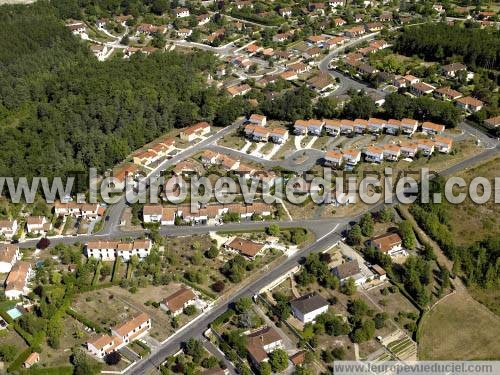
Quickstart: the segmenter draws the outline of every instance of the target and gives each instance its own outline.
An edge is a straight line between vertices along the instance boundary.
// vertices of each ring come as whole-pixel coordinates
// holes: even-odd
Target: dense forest
[[[0,123],[0,176],[66,175],[69,171],[84,170],[95,166],[100,172],[124,159],[131,151],[174,127],[182,127],[200,120],[214,121],[218,125],[226,125],[235,119],[243,107],[237,98],[238,103],[206,84],[206,73],[215,67],[217,60],[213,55],[201,52],[185,55],[174,53],[159,53],[148,56],[138,54],[128,61],[119,57],[106,62],[98,62],[79,38],[73,36],[65,26],[58,9],[46,2],[38,2],[31,6],[0,6]]]
[[[438,61],[443,63],[448,62],[451,57],[455,62],[457,56],[464,63],[468,65],[492,69],[498,69],[500,66],[500,31],[492,28],[486,29],[481,29],[477,27],[466,27],[462,25],[449,26],[443,23],[437,24],[428,24],[404,29],[397,39],[394,46],[395,50],[405,55],[411,55],[415,54],[420,56],[427,60]]]

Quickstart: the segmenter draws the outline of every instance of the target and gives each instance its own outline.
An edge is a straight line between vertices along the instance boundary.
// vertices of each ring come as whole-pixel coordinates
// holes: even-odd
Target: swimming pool
[[[6,311],[7,314],[14,320],[15,320],[22,316],[22,314],[17,308],[13,308],[11,309]]]

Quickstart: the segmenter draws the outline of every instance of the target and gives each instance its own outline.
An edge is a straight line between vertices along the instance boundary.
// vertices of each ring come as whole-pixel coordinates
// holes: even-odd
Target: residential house
[[[178,18],[183,18],[188,17],[190,16],[190,12],[189,9],[180,7],[178,7],[173,10],[173,12],[175,17]]]
[[[237,237],[229,241],[224,244],[224,248],[232,252],[238,253],[251,259],[253,259],[258,256],[261,255],[264,249],[264,244],[241,238],[242,237]]]
[[[198,24],[198,26],[202,26],[210,22],[211,18],[209,14],[201,14],[203,15],[199,15],[196,17]]]
[[[378,134],[382,133],[383,130],[386,124],[386,121],[376,118],[370,118],[368,121],[368,131],[371,133]]]
[[[341,285],[344,285],[348,279],[352,278],[357,286],[359,286],[363,284],[367,281],[366,277],[362,273],[357,260],[356,259],[344,262],[334,268],[333,267],[333,272],[339,279]]]
[[[279,76],[283,79],[287,81],[291,81],[299,79],[298,78],[298,76],[296,72],[291,70],[288,70],[279,74]]]
[[[379,163],[383,161],[384,152],[383,148],[376,146],[371,146],[367,147],[364,153],[365,153],[365,160],[369,162],[374,162]]]
[[[340,167],[342,164],[343,160],[343,156],[341,152],[339,151],[332,150],[326,152],[324,157],[326,166],[336,167]]]
[[[27,233],[32,233],[39,234],[46,233],[52,229],[52,225],[45,216],[29,216],[26,221],[26,229]]]
[[[377,279],[381,281],[385,281],[387,279],[387,275],[385,270],[380,266],[378,264],[374,264],[373,266],[372,264],[372,269],[375,273]]]
[[[437,124],[427,121],[422,124],[422,132],[429,135],[442,134],[445,130],[445,125]]]
[[[281,337],[277,331],[271,327],[266,326],[250,333],[247,336],[247,350],[252,363],[257,367],[263,362],[269,361],[268,354],[277,349],[282,347],[282,341]]]
[[[497,116],[489,118],[485,120],[484,119],[484,123],[488,128],[492,129],[495,129],[500,126],[500,116]]]
[[[439,152],[444,153],[448,153],[452,150],[453,140],[450,138],[437,135],[434,137],[435,147]]]
[[[263,115],[257,114],[252,114],[248,119],[248,121],[249,123],[261,126],[266,126],[267,122],[267,117]]]
[[[413,133],[417,130],[418,126],[418,121],[413,119],[405,118],[404,117],[401,121],[401,129],[403,134],[409,135],[413,135]]]
[[[289,32],[284,32],[286,33],[281,33],[275,34],[272,38],[273,42],[280,43],[287,41],[291,36],[292,34]]]
[[[394,255],[402,250],[402,240],[398,233],[388,233],[372,238],[369,242],[369,244],[379,251],[386,254],[390,255]]]
[[[393,20],[393,17],[392,12],[382,12],[379,17],[379,20],[382,22],[389,22]]]
[[[21,255],[19,251],[19,247],[14,244],[0,244],[0,273],[6,273],[10,272],[12,268],[17,261],[21,259]]]
[[[293,315],[303,323],[313,323],[318,316],[328,311],[329,305],[328,301],[320,295],[315,293],[309,293],[291,301],[290,303]]]
[[[331,8],[335,8],[344,6],[344,0],[329,0],[329,2],[328,3]]]
[[[305,64],[301,62],[296,62],[298,63],[294,63],[287,66],[287,70],[295,72],[297,74],[302,74],[308,72],[311,68],[310,66]]]
[[[233,86],[227,88],[226,90],[229,94],[229,95],[233,97],[246,95],[247,93],[251,91],[251,87],[247,84],[241,84]]]
[[[421,151],[424,156],[429,156],[433,153],[435,148],[435,144],[432,140],[426,139],[422,139],[417,141],[417,147],[419,151]]]
[[[394,119],[389,119],[385,125],[385,130],[387,134],[396,135],[401,131],[401,121]]]
[[[458,72],[463,71],[467,72],[467,68],[464,64],[460,63],[453,63],[446,65],[442,66],[442,71],[445,76],[450,78],[454,78],[456,77]]]
[[[26,359],[23,364],[23,367],[26,368],[30,368],[36,364],[40,361],[40,356],[38,352],[32,352]]]
[[[320,135],[322,130],[323,124],[324,124],[323,120],[309,119],[311,120],[296,120],[294,124],[294,133],[298,135],[312,134],[313,135]]]
[[[274,143],[281,144],[285,143],[288,140],[289,134],[288,130],[281,128],[275,128],[270,131],[270,138]]]
[[[184,28],[180,28],[182,29],[177,30],[177,36],[180,38],[185,39],[192,35],[192,30],[190,29]]]
[[[29,281],[32,277],[34,273],[32,269],[31,264],[27,262],[19,261],[13,265],[9,273],[5,282],[5,297],[11,300],[16,299],[20,299],[23,295],[27,295],[30,291],[29,286]]]
[[[372,23],[367,23],[365,26],[368,31],[373,32],[381,31],[384,27],[384,26],[382,23],[378,22],[370,22]]]
[[[344,119],[340,121],[340,134],[350,134],[354,132],[354,122],[350,120]]]
[[[324,48],[329,49],[329,50],[332,49],[337,46],[341,45],[345,42],[346,38],[341,36],[335,36],[337,37],[333,37],[326,40],[324,44]]]
[[[350,149],[346,149],[348,150],[343,150],[343,158],[346,163],[350,166],[353,166],[357,164],[361,159],[361,152],[358,150]]]
[[[0,236],[2,236],[6,239],[12,239],[12,238],[16,233],[18,229],[18,224],[17,220],[0,220]]]
[[[400,146],[400,151],[402,156],[406,158],[408,157],[411,158],[415,157],[416,154],[418,150],[417,144],[412,142],[401,141]]]
[[[329,74],[321,72],[308,80],[307,82],[308,84],[311,88],[319,93],[323,93],[328,91],[332,89],[334,86],[334,82],[332,78]]]
[[[463,97],[456,100],[456,106],[464,110],[471,112],[476,112],[480,111],[483,107],[484,103],[481,100],[474,98],[470,96],[465,96],[467,97]]]
[[[87,349],[91,354],[100,359],[102,359],[108,354],[124,346],[121,338],[113,335],[113,336],[106,334],[102,334],[86,342]]]
[[[308,49],[302,54],[303,58],[307,60],[312,59],[319,57],[322,53],[322,50],[318,47],[312,47]]]
[[[355,27],[354,27],[344,30],[344,34],[348,37],[352,38],[365,34],[365,28],[361,26],[357,26]]]
[[[252,139],[257,142],[267,142],[269,137],[270,132],[267,128],[260,126],[254,126],[252,134]]]
[[[420,79],[412,75],[406,75],[402,77],[405,81],[407,86],[408,85],[413,85],[420,82]]]
[[[112,335],[118,337],[122,340],[125,345],[146,335],[151,327],[151,320],[148,314],[143,312],[136,316],[130,320],[112,328],[111,329]]]
[[[186,287],[182,286],[180,289],[167,297],[160,303],[160,308],[165,311],[169,312],[173,317],[180,315],[187,306],[195,305],[198,298],[194,292],[190,289]]]
[[[424,82],[420,82],[413,84],[410,86],[410,90],[414,95],[419,96],[427,95],[432,93],[435,89],[435,87]]]
[[[184,129],[180,132],[180,136],[181,140],[185,141],[190,142],[197,138],[205,136],[210,133],[210,126],[211,125],[206,122],[200,122],[196,124]]]
[[[91,44],[90,47],[91,52],[95,55],[98,60],[103,60],[106,56],[108,52],[108,48],[106,45],[96,44]]]
[[[150,36],[156,33],[162,34],[166,33],[166,27],[164,26],[157,26],[150,24],[142,23],[144,24],[139,24],[136,29],[138,34],[143,34],[149,36]]]
[[[354,127],[354,132],[358,134],[364,134],[366,131],[368,127],[368,121],[363,119],[356,119],[353,121]]]
[[[336,137],[340,134],[340,121],[338,120],[333,120],[325,119],[324,122],[324,127],[325,131],[328,135]]]
[[[455,100],[463,96],[460,92],[459,92],[450,88],[451,87],[442,87],[438,89],[434,92],[435,96],[443,100]]]
[[[344,19],[340,18],[335,18],[334,21],[335,26],[338,27],[345,25],[347,23]]]
[[[66,27],[75,35],[82,35],[86,33],[86,26],[84,23],[80,22],[76,22],[74,23],[66,24]]]
[[[278,12],[283,18],[287,18],[292,16],[292,10],[289,8],[284,7],[279,9]]]
[[[312,35],[308,37],[307,36],[306,40],[309,44],[321,46],[325,41],[325,37],[324,37],[320,35]]]
[[[385,97],[377,92],[375,91],[368,91],[367,94],[367,96],[371,98],[378,107],[381,107],[385,102]],[[373,72],[379,73],[381,73],[376,70]]]
[[[378,69],[368,64],[364,63],[361,63],[357,65],[357,70],[358,74],[363,75],[369,75],[374,74],[378,72]]]
[[[210,150],[205,150],[201,156],[201,162],[205,165],[215,165],[219,163],[219,154]]]
[[[383,147],[383,155],[385,160],[393,161],[397,161],[399,158],[401,154],[401,147],[397,145],[391,144],[385,144]]]

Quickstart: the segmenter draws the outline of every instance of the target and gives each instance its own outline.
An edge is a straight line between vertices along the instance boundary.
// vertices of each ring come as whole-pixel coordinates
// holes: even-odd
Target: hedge
[[[211,328],[217,328],[221,326],[222,324],[226,323],[234,316],[235,312],[233,309],[228,309],[222,314],[217,317],[211,324]]]
[[[29,369],[28,372],[29,375],[72,375],[74,370],[72,366],[68,366],[64,367],[42,368],[38,368],[34,367]]]
[[[74,310],[70,308],[66,309],[66,313],[86,326],[94,330],[95,332],[100,333],[101,333],[108,331],[101,326],[80,314],[78,313]]]
[[[205,296],[215,300],[217,297],[217,295],[209,291],[202,288],[195,283],[192,282],[183,277],[181,281],[190,286],[194,289],[205,295]]]
[[[120,267],[121,263],[121,257],[117,257],[115,262],[114,265],[111,281],[113,282],[117,282],[118,275],[118,271]]]

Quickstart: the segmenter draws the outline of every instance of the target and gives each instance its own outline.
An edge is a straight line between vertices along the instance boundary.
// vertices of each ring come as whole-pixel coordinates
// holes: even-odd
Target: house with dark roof
[[[252,332],[247,335],[247,350],[250,358],[254,365],[257,366],[261,363],[268,361],[268,354],[277,349],[282,347],[282,341],[281,337],[277,331],[270,327],[266,326],[264,327]]]
[[[315,318],[323,313],[327,312],[329,305],[328,301],[323,297],[320,294],[310,293],[291,301],[290,303],[292,310],[293,315],[302,322],[305,323],[314,322]]]
[[[341,286],[350,278],[354,279],[356,285],[361,285],[366,282],[366,277],[362,274],[357,260],[352,260],[343,263],[337,266],[333,269],[333,273],[339,278]]]

